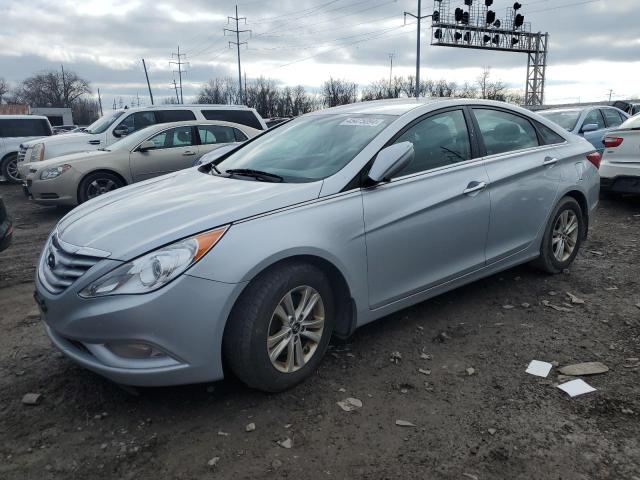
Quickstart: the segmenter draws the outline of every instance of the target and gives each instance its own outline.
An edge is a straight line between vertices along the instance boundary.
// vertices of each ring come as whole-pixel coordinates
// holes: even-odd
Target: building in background
[[[38,115],[47,117],[52,126],[73,125],[73,117],[71,108],[36,107],[32,107],[22,104],[8,104],[4,105],[0,105],[0,115]]]

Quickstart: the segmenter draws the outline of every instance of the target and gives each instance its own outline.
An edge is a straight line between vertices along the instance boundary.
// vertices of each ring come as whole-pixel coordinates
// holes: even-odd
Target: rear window
[[[196,118],[194,114],[191,110],[159,110],[161,111],[156,111],[156,115],[158,123],[168,123],[182,121],[186,121],[195,120]]]
[[[626,120],[621,126],[622,129],[630,129],[634,130],[636,129],[640,129],[640,114],[638,114]]]
[[[0,119],[0,137],[4,138],[13,137],[37,137],[50,136],[52,132],[47,120],[35,118],[37,119]]]
[[[262,130],[263,127],[256,116],[252,111],[242,110],[202,110],[203,116],[208,120],[214,120],[230,122],[239,124]]]

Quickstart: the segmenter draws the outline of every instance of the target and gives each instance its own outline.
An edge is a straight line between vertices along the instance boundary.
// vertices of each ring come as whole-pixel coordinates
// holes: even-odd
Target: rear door
[[[490,203],[486,187],[489,181],[482,163],[470,139],[471,124],[464,108],[455,108],[430,114],[415,121],[399,134],[394,143],[409,141],[414,144],[415,160],[388,182],[362,190],[366,238],[370,308],[375,309],[483,267],[485,263],[484,253],[489,221]]]
[[[537,236],[540,229],[545,227],[548,215],[555,203],[560,181],[557,153],[553,145],[543,145],[533,124],[529,119],[513,112],[491,107],[473,107],[473,111],[477,125],[481,146],[485,154],[485,165],[489,179],[489,192],[491,204],[490,226],[487,241],[486,258],[489,265],[526,249]]]
[[[193,165],[194,159],[198,157],[199,150],[192,126],[188,125],[168,129],[156,134],[148,139],[157,146],[153,149],[142,152],[136,148],[130,155],[130,166],[134,182],[136,182],[189,167]]]

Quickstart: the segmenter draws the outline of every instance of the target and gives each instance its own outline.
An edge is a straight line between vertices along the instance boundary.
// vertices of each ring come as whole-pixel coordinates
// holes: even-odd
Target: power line
[[[551,7],[549,7],[542,9],[530,11],[527,11],[527,14],[543,12],[560,9],[574,6],[578,6],[587,4],[600,2],[602,0],[586,0],[580,2],[569,4]]]
[[[247,41],[241,42],[240,39],[240,33],[251,33],[251,30],[239,30],[239,21],[243,19],[246,25],[246,17],[238,17],[238,7],[236,4],[235,11],[235,17],[228,17],[228,23],[234,19],[236,26],[235,30],[229,29],[227,28],[223,30],[225,35],[227,32],[231,33],[235,33],[236,37],[236,42],[229,41],[229,48],[232,45],[236,45],[237,49],[238,75],[238,83],[239,87],[238,92],[238,99],[240,104],[243,104],[243,100],[242,79],[241,67],[240,46],[244,44],[244,45],[248,45]]]

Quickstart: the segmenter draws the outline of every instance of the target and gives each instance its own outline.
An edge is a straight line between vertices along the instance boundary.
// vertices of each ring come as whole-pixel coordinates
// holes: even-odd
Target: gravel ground
[[[348,342],[335,342],[318,372],[307,382],[285,394],[269,395],[247,389],[233,379],[211,384],[130,392],[78,367],[54,351],[45,335],[32,300],[34,262],[47,234],[64,212],[29,204],[16,186],[0,185],[0,190],[16,223],[15,243],[0,258],[0,479],[101,479],[290,478],[561,479],[640,479],[640,365],[632,359],[640,356],[640,201],[635,199],[604,199],[593,222],[590,236],[570,272],[552,278],[523,265],[390,316],[359,330]],[[598,391],[572,399],[557,388],[557,368],[545,380],[523,372],[531,359],[568,364],[589,361],[603,361],[611,371],[584,379]],[[362,407],[346,413],[335,403],[351,396],[362,401]],[[39,406],[22,405],[26,392],[42,394]],[[567,291],[581,298],[585,304],[571,304]],[[396,420],[410,421],[414,426],[397,426]]]

